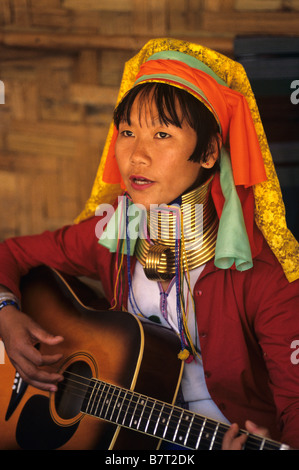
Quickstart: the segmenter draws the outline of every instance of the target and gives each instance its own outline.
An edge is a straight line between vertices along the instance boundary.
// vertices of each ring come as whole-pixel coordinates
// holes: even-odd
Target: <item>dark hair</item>
[[[142,107],[150,98],[155,104],[158,111],[160,122],[166,125],[171,124],[180,128],[184,119],[197,132],[197,144],[193,153],[189,158],[190,161],[197,162],[205,162],[214,150],[215,140],[219,148],[219,143],[217,134],[219,134],[219,126],[214,116],[205,105],[190,93],[180,88],[161,83],[148,82],[134,87],[129,91],[115,109],[114,114],[114,123],[117,129],[122,121],[131,123],[130,119],[132,107],[137,96],[140,98],[140,105],[139,114],[141,113]],[[178,115],[176,107],[178,101],[180,108],[182,114]]]

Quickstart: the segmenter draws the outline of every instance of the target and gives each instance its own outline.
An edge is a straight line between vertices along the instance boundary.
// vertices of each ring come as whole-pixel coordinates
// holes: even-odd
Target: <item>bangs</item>
[[[195,129],[188,107],[188,102],[190,99],[190,94],[184,90],[162,83],[156,83],[151,82],[138,85],[131,89],[115,109],[113,119],[117,130],[121,122],[126,122],[131,126],[131,111],[134,103],[137,97],[139,106],[138,113],[140,122],[142,113],[145,106],[149,111],[153,122],[157,117],[152,114],[152,110],[156,108],[158,112],[158,118],[160,123],[166,125],[172,124],[177,127],[182,127],[182,122],[186,120],[191,127]]]
[[[142,112],[149,110],[153,124],[157,117],[156,112],[158,112],[158,118],[161,124],[168,126],[170,124],[181,128],[183,122],[187,122],[191,128],[195,129],[197,136],[197,144],[195,150],[188,160],[196,162],[205,162],[214,149],[215,141],[218,147],[218,152],[220,152],[219,127],[217,122],[211,111],[199,100],[186,90],[163,83],[147,82],[132,88],[124,97],[115,109],[113,118],[115,125],[118,131],[120,123],[124,122],[131,126],[131,116],[132,108],[137,97],[138,97],[138,107],[139,121],[141,125]],[[217,171],[217,164],[212,168]]]

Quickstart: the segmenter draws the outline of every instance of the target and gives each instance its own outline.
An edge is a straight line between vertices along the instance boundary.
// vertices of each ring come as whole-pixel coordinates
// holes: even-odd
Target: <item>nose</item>
[[[133,165],[137,165],[139,164],[144,165],[148,165],[149,164],[151,159],[149,150],[148,146],[144,140],[140,139],[136,139],[134,147],[132,149],[130,156],[130,160]]]

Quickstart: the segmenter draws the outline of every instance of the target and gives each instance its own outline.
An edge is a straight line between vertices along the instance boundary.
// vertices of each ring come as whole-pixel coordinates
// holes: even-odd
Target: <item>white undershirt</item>
[[[142,265],[137,261],[132,282],[134,297],[139,308],[145,317],[149,318],[152,316],[158,317],[162,324],[178,332],[178,328],[176,306],[176,292],[174,279],[170,284],[165,294],[159,282],[149,280],[145,275]],[[228,421],[223,415],[211,398],[206,385],[202,363],[200,358],[196,357],[191,363],[185,363],[181,385],[181,390],[185,401],[189,410],[208,417],[215,420],[228,423]],[[199,350],[199,342],[197,332],[196,321],[192,302],[189,301],[188,326],[193,343]],[[192,292],[193,292],[196,281],[204,267],[202,266],[190,271],[190,283]],[[188,291],[186,282],[184,282],[184,293],[186,297]],[[128,310],[134,314],[134,310],[128,301]],[[165,310],[165,318],[161,312]]]

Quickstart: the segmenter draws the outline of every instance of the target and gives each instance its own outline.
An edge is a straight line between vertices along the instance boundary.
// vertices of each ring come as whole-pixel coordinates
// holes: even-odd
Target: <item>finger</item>
[[[37,366],[50,365],[54,364],[62,358],[62,354],[53,352],[52,354],[43,355],[39,348],[37,346],[38,343],[45,344],[49,346],[55,346],[61,343],[65,339],[61,336],[55,336],[42,329],[38,325],[34,324],[34,326],[29,329],[29,334],[31,339],[28,338],[27,342],[24,344],[22,353],[25,358],[32,363]],[[32,345],[35,344],[35,346]]]
[[[52,365],[59,361],[63,356],[61,353],[45,354],[45,355],[38,349],[30,344],[28,344],[23,347],[22,353],[22,357],[27,361],[38,367],[40,367],[46,365]]]
[[[31,385],[41,390],[53,392],[56,392],[58,389],[58,385],[64,378],[65,377],[55,374],[49,374],[51,375],[46,375],[33,380],[31,380]]]
[[[268,429],[263,427],[259,426],[253,422],[249,420],[248,419],[245,423],[246,429],[249,433],[256,434],[266,438],[269,438],[270,436]]]
[[[54,380],[54,377],[51,382],[51,380],[45,382],[40,380],[30,380],[30,385],[40,390],[51,392],[57,392],[58,388],[58,383],[62,380]],[[25,380],[25,382],[27,382],[28,383],[29,382]]]
[[[31,336],[34,341],[43,343],[51,346],[52,345],[56,345],[62,342],[64,339],[62,336],[58,335],[54,335],[50,333],[38,326],[38,325],[34,324],[34,325],[30,330],[30,334]]]
[[[233,423],[225,434],[223,440],[222,446],[222,450],[241,450],[245,443],[247,438],[247,434],[242,434],[238,436],[239,430],[239,426],[235,423]]]
[[[55,364],[62,359],[63,355],[64,354],[56,353],[58,354],[48,355],[41,355],[41,366],[47,366]]]
[[[44,355],[31,344],[26,344],[23,348],[22,352],[17,352],[13,358],[11,356],[11,361],[20,374],[23,380],[27,383],[43,390],[50,390],[52,386],[63,379],[62,374],[43,369],[43,366],[51,366],[62,359],[63,355],[59,353],[50,355]]]
[[[16,367],[20,375],[25,382],[39,389],[47,391],[57,391],[57,384],[64,379],[63,375],[56,372],[49,372],[38,368],[29,363],[25,363],[23,367],[19,365]]]
[[[52,372],[48,370],[43,369],[43,366],[50,366],[55,364],[62,359],[63,355],[62,354],[44,355],[40,354],[34,347],[33,349],[36,356],[33,354],[30,360],[27,360],[27,364],[26,373],[30,380],[30,383],[33,384],[33,381],[36,381],[44,383],[52,384],[63,379],[63,375],[58,372]]]

